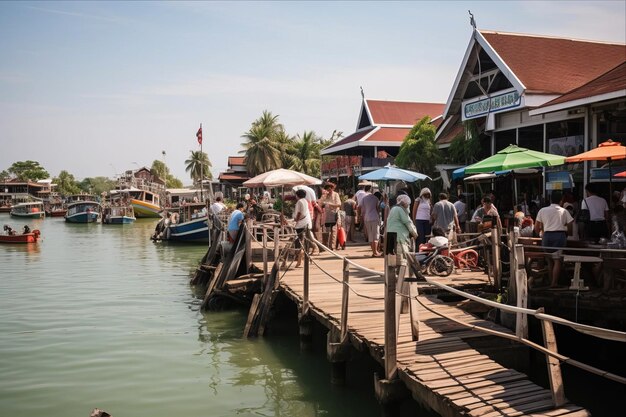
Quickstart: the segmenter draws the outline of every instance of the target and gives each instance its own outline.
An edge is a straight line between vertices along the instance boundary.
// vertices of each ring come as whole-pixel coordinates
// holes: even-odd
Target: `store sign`
[[[487,115],[489,113],[496,113],[522,106],[522,98],[516,90],[514,90],[487,97],[483,96],[477,100],[472,98],[473,101],[464,101],[462,105],[463,111],[462,120],[467,120]]]

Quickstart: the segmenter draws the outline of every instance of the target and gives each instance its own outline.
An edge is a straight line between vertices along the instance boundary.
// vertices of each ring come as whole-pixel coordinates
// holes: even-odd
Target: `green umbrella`
[[[465,175],[470,174],[509,170],[523,168],[530,168],[561,165],[564,164],[565,157],[531,150],[513,145],[509,145],[508,147],[485,159],[465,168]]]

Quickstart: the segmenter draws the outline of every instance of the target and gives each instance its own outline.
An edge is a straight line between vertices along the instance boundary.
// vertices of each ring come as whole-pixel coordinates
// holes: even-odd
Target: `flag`
[[[198,142],[201,146],[202,142],[202,127],[201,125],[196,135]]]

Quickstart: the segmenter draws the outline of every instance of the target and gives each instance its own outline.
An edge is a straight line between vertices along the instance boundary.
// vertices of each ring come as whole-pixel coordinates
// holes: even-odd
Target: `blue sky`
[[[626,43],[626,2],[622,1],[412,2],[0,2],[0,170],[8,168],[14,161],[37,160],[54,176],[64,169],[78,177],[108,176],[151,163],[165,152],[167,166],[186,184],[191,182],[184,170],[184,161],[197,146],[194,133],[203,122],[204,148],[212,162],[214,175],[226,168],[226,157],[239,154],[242,135],[265,108],[278,115],[290,134],[311,130],[327,137],[336,129],[348,134],[355,130],[363,87],[367,98],[439,102],[446,102],[471,34],[467,9],[474,13],[479,29],[539,34]]]

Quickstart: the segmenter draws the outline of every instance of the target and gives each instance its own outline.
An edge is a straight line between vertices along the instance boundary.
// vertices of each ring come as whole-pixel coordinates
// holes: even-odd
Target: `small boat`
[[[40,231],[36,229],[32,231],[26,227],[25,229],[25,233],[17,234],[10,226],[4,225],[4,233],[0,235],[0,243],[36,243],[40,235]]]
[[[152,237],[153,240],[175,241],[185,242],[204,243],[208,244],[210,241],[210,236],[209,232],[211,225],[209,220],[207,208],[205,203],[192,203],[181,206],[179,212],[169,213],[157,224],[154,235]]]
[[[104,207],[102,214],[102,224],[132,224],[136,219],[134,213],[133,207],[130,205],[124,206],[112,204]]]
[[[26,203],[20,203],[12,207],[10,211],[10,215],[15,217],[34,218],[45,218],[45,212],[44,207],[42,202],[28,202]]]
[[[101,209],[101,205],[95,201],[77,201],[72,203],[68,204],[65,219],[66,222],[77,223],[91,223],[96,222],[100,219]]]
[[[65,205],[59,198],[49,201],[44,205],[45,211],[47,217],[64,217],[66,213],[67,209]]]

